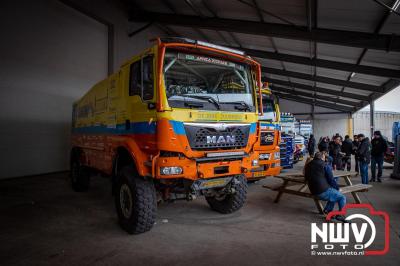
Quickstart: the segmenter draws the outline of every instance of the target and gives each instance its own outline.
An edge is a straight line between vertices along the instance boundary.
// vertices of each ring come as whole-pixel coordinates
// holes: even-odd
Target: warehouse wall
[[[312,120],[313,126],[313,132],[317,140],[322,136],[328,136],[330,137],[336,133],[338,133],[344,136],[347,134],[351,133],[352,125],[353,124],[349,125],[349,115],[344,113],[338,114],[324,114],[318,115],[317,113],[314,117],[314,120]],[[311,113],[311,105],[296,102],[283,99],[280,99],[279,104],[282,112],[299,113]],[[315,113],[324,112],[338,112],[338,111],[322,107],[316,106],[314,111]],[[296,119],[304,119],[311,120],[311,114],[306,114],[304,115],[295,115]]]
[[[106,77],[107,73],[107,30],[105,26],[56,1],[48,0],[20,1],[2,1],[0,5],[2,12],[0,27],[2,38],[0,45],[0,170],[0,178],[5,178],[65,170],[68,168],[68,159],[71,107],[72,103],[81,96],[96,82]],[[147,45],[149,37],[159,34],[150,32],[144,33],[135,40],[127,38],[127,28],[123,29],[117,28],[127,24],[126,16],[122,16],[116,7],[110,8],[112,1],[96,1],[96,9],[108,10],[117,26],[115,40],[116,66]]]
[[[390,112],[376,111],[374,116],[375,124],[375,130],[380,130],[385,137],[392,141],[392,130],[393,122],[400,121],[400,113]],[[367,136],[370,136],[370,111],[364,111],[362,112],[358,112],[353,115],[354,127],[354,132],[358,134],[362,133]]]
[[[313,128],[314,134],[318,140],[321,136],[327,136],[331,137],[338,132],[341,136],[345,137],[344,136],[350,133],[349,132],[348,118],[338,118],[334,119],[325,118],[323,119],[315,119],[313,122]]]

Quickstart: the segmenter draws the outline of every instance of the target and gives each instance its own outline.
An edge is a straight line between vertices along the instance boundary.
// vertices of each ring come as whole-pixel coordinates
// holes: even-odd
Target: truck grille
[[[185,127],[186,134],[190,145],[193,150],[201,150],[224,149],[229,149],[242,148],[246,146],[248,141],[250,126],[249,124],[231,124],[217,123],[213,124],[199,123],[185,123],[184,127]]]
[[[260,136],[261,144],[262,146],[266,146],[273,145],[274,143],[274,132],[261,132]]]

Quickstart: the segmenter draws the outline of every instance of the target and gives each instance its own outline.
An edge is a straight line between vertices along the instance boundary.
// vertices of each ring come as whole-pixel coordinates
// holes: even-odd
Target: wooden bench
[[[302,173],[298,172],[292,173],[285,173],[275,176],[283,180],[283,184],[276,187],[272,187],[267,185],[263,185],[264,188],[267,188],[278,192],[278,193],[274,201],[277,204],[280,200],[282,195],[285,193],[313,199],[316,205],[319,212],[323,214],[323,207],[320,199],[309,192],[308,186],[306,182]],[[351,193],[356,203],[361,203],[361,199],[359,197],[357,193],[366,191],[373,186],[371,185],[363,184],[359,184],[353,185],[350,179],[351,176],[356,174],[352,172],[339,171],[335,171],[333,176],[342,177],[345,181],[346,185],[340,187],[340,192],[344,194]],[[300,186],[296,189],[292,189],[296,186]],[[288,185],[291,183],[296,183],[294,184]]]

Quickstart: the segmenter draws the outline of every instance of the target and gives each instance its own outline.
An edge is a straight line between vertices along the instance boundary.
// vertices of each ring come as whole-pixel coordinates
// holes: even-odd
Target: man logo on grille
[[[272,135],[265,135],[264,139],[266,143],[267,142],[273,142],[274,138],[274,136]]]
[[[229,144],[234,144],[235,142],[235,136],[233,135],[229,135],[225,136],[206,136],[207,144],[220,144],[224,143]]]

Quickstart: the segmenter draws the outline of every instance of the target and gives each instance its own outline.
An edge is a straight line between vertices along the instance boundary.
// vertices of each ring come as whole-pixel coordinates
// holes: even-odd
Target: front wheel
[[[154,185],[152,181],[141,178],[136,172],[133,167],[128,166],[120,170],[117,182],[115,198],[115,203],[120,225],[122,228],[130,234],[136,234],[143,233],[150,230],[155,222],[156,210],[157,207],[156,202],[156,193]]]
[[[215,195],[211,197],[205,197],[210,207],[214,210],[221,213],[226,214],[232,213],[240,209],[244,204],[246,199],[247,191],[247,187],[248,187],[246,179],[243,175],[239,175],[234,178],[228,186],[231,186],[230,190],[233,192],[223,194]]]

